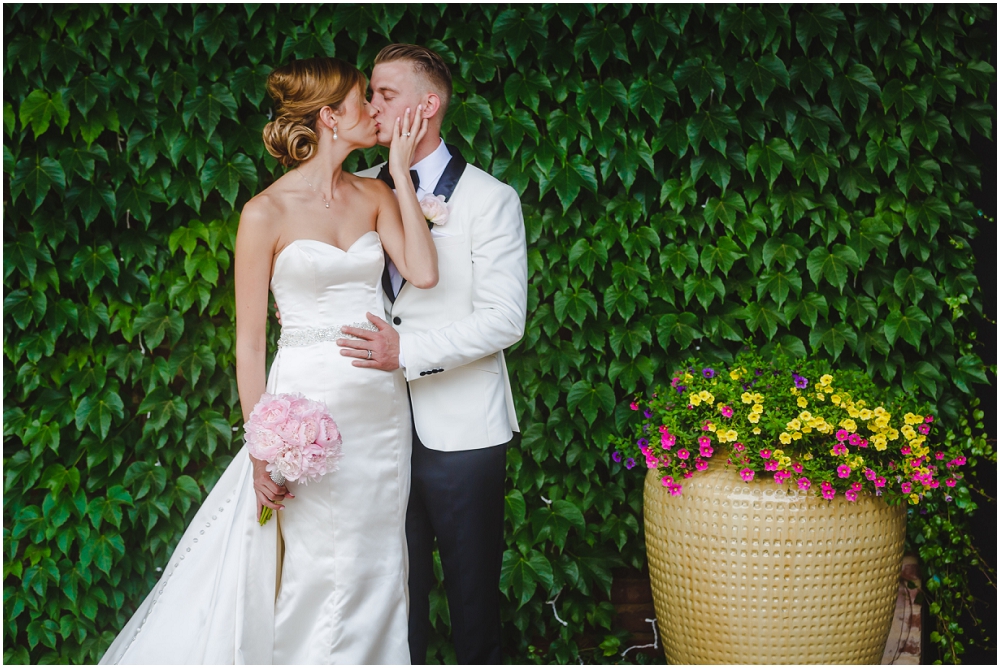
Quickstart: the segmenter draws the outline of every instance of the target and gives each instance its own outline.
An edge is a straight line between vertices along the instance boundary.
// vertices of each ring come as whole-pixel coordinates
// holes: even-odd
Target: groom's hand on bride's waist
[[[374,331],[346,326],[342,327],[342,332],[356,338],[348,339],[337,339],[337,345],[341,347],[341,355],[356,358],[351,362],[354,366],[391,371],[399,368],[399,335],[392,326],[382,319],[370,313],[366,313],[368,319],[379,331]]]

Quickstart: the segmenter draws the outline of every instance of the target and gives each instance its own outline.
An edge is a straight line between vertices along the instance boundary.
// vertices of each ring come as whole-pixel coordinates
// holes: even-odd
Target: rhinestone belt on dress
[[[342,327],[349,327],[373,331],[378,331],[376,326],[367,322],[356,322],[334,327],[297,329],[293,330],[282,329],[277,345],[279,349],[287,347],[299,347],[306,346],[321,342],[331,342],[341,338],[355,338],[343,332]]]

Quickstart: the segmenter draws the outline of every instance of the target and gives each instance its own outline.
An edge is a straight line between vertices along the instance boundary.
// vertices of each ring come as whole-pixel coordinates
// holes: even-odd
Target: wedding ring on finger
[[[367,358],[365,359],[371,360],[372,358],[372,350],[368,349],[367,352]]]
[[[410,137],[412,133],[408,131],[403,133],[403,136],[408,137]]]

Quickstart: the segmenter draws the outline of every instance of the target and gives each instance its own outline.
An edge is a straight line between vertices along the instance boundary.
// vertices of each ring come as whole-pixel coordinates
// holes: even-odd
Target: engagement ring
[[[372,359],[372,350],[368,349],[367,352],[367,358],[368,360]]]

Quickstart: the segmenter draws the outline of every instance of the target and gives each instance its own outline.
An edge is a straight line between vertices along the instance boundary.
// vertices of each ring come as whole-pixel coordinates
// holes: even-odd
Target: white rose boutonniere
[[[446,224],[449,218],[449,209],[447,204],[443,195],[427,195],[419,203],[423,214],[428,222],[434,225],[440,226]]]

